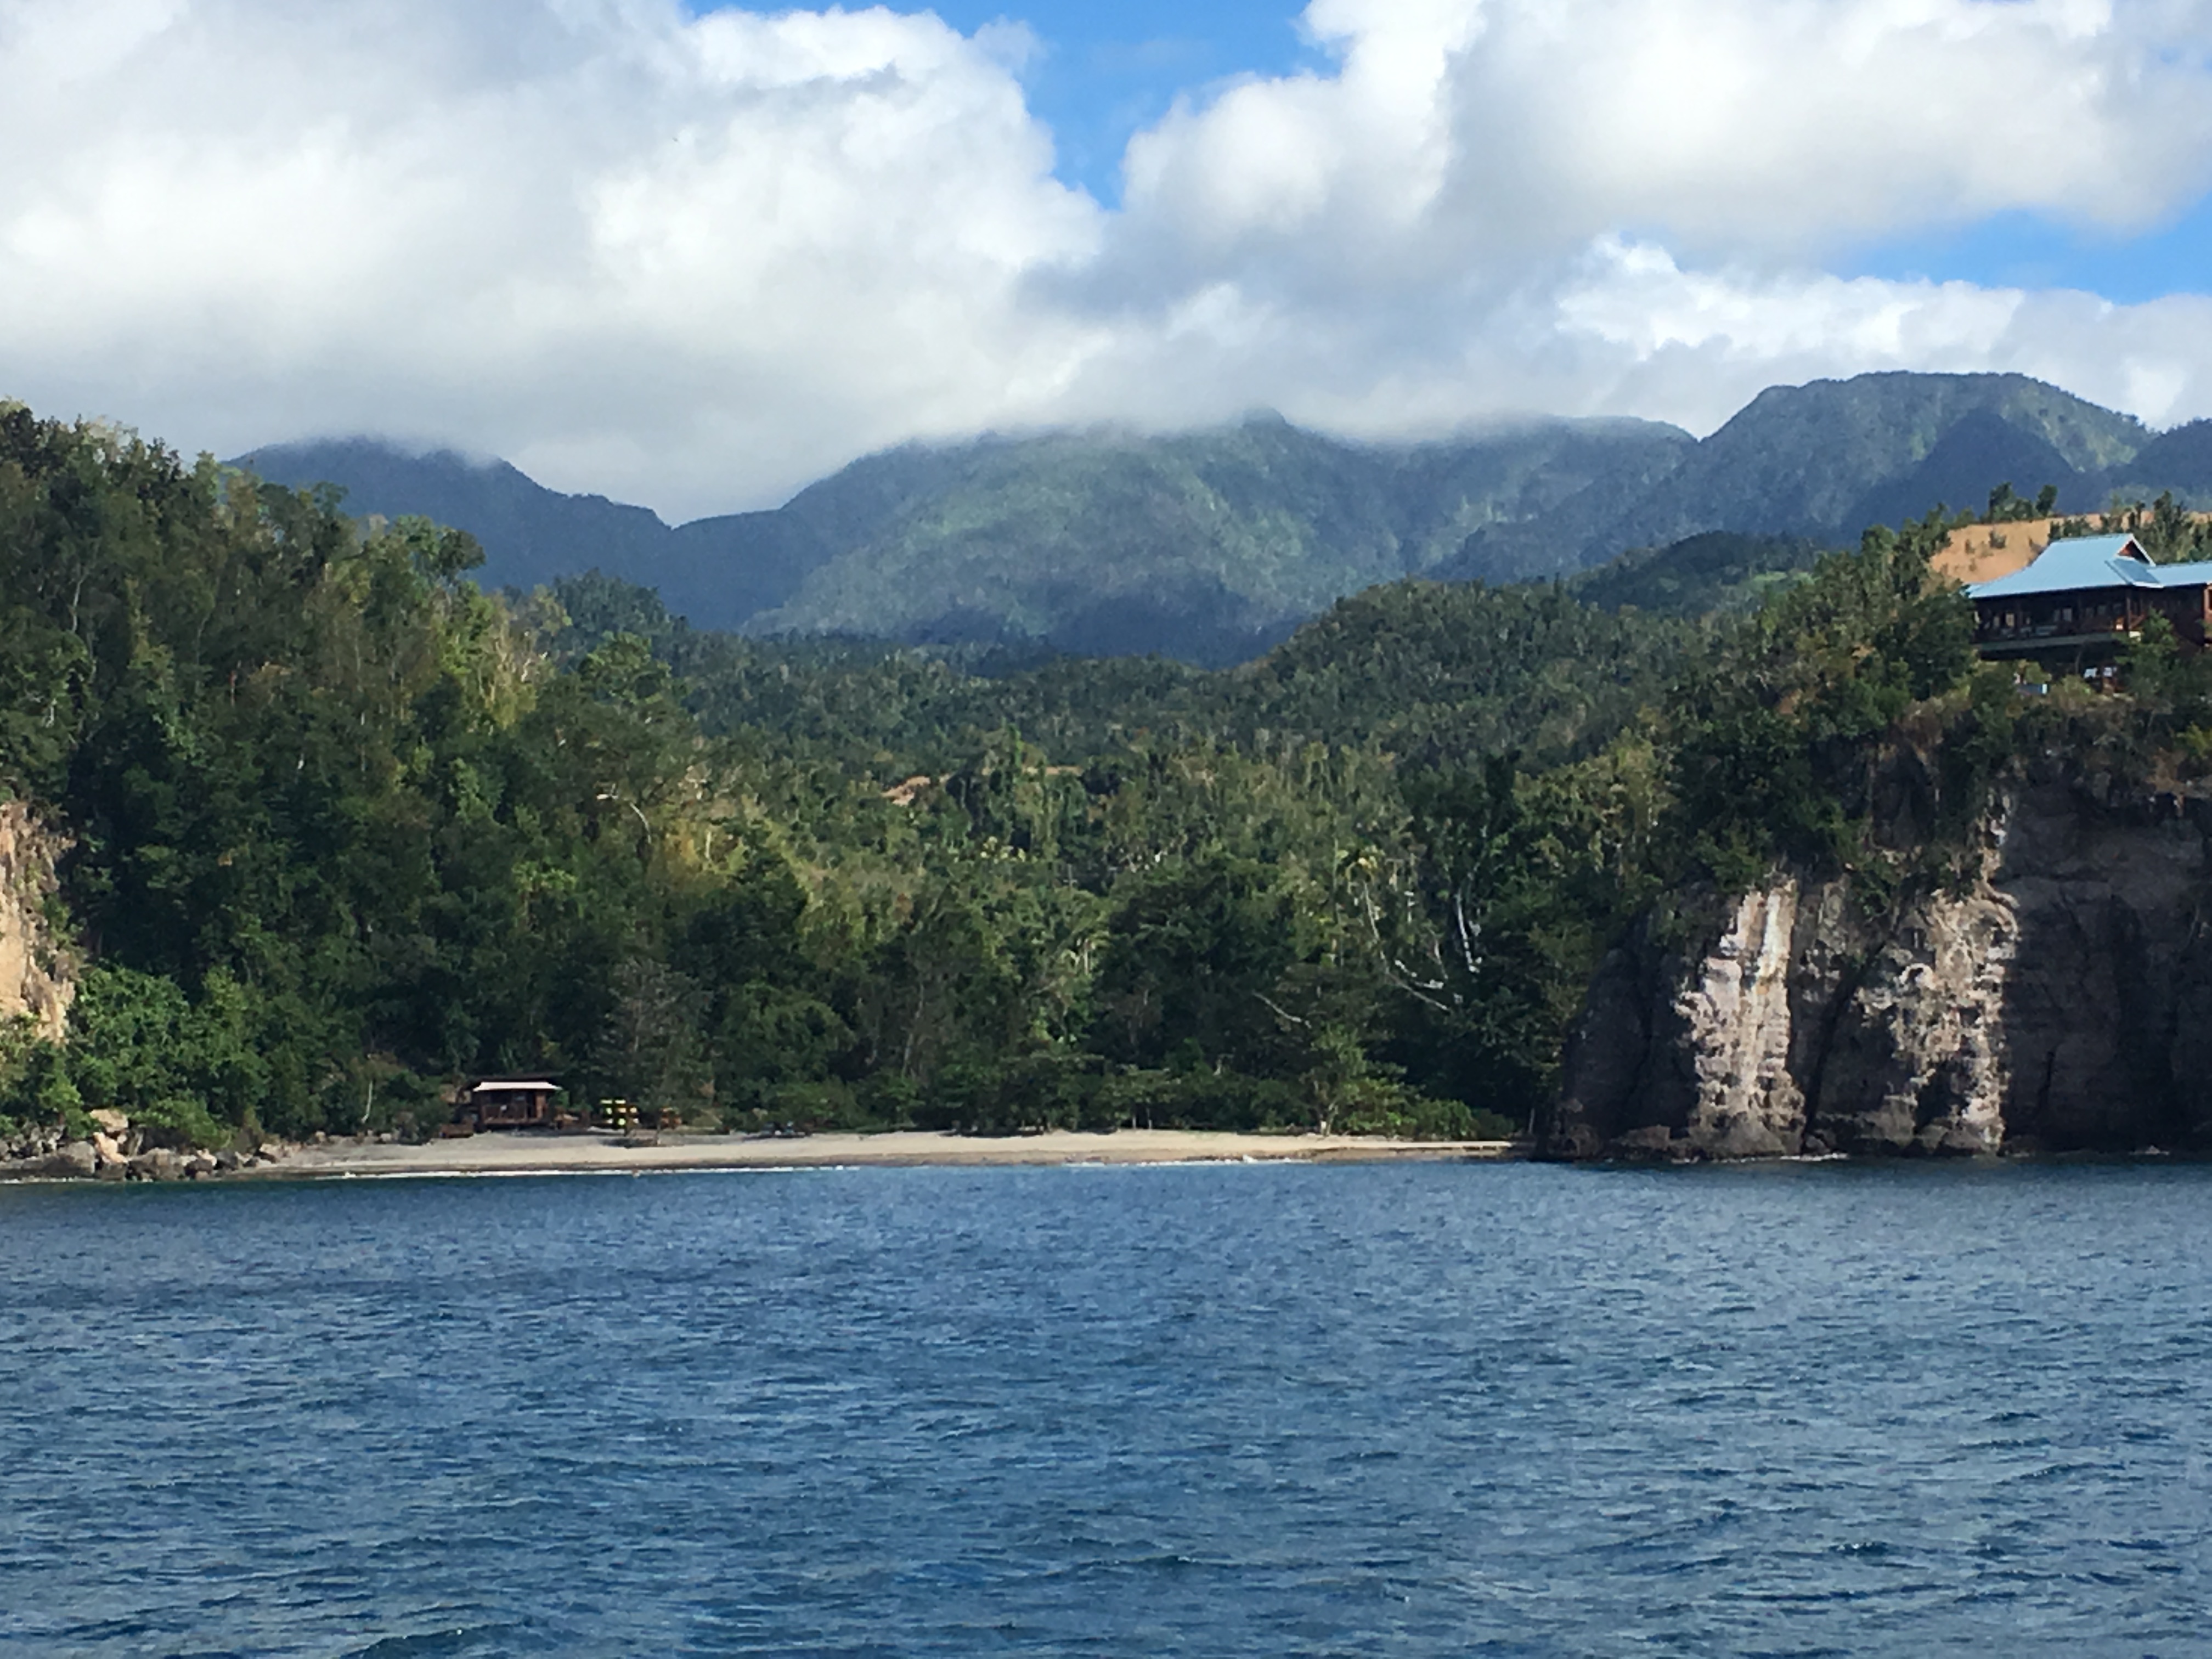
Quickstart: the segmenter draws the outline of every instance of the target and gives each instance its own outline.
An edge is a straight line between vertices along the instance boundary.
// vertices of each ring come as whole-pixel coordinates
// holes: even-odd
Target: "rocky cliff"
[[[1849,878],[1787,878],[1723,904],[1672,939],[1648,923],[1605,961],[1565,1055],[1562,1093],[1544,1129],[1543,1147],[1554,1157],[1738,1158],[1820,1153],[1954,1153],[2212,1147],[2212,801],[2124,792],[2076,778],[2045,775],[2017,784],[1984,834],[1978,874],[1960,890],[1875,903]]]
[[[46,917],[46,903],[56,890],[55,860],[63,847],[20,802],[0,801],[0,1024],[28,1016],[40,1036],[58,1042],[64,1036],[75,987],[67,954],[52,935]]]

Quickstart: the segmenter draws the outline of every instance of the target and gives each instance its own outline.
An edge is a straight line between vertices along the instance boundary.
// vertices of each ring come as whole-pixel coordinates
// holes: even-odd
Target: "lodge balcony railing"
[[[2070,638],[2090,635],[2133,635],[2140,630],[2140,620],[2114,617],[2031,623],[2012,626],[1981,625],[1975,629],[1978,641],[2008,641],[2051,638],[2062,635]]]

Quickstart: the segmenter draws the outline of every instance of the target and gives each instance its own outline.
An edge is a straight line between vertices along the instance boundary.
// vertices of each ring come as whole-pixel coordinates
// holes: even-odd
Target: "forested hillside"
[[[750,620],[748,631],[848,634],[917,641],[1034,640],[1081,654],[1160,653],[1204,665],[1245,660],[1344,594],[1431,570],[1483,524],[1538,518],[1596,477],[1672,455],[1686,441],[1675,428],[1629,422],[1547,422],[1459,443],[1395,448],[1345,445],[1268,418],[1219,433],[1152,438],[1112,434],[1073,434],[975,447],[945,457],[953,476],[885,526],[814,570],[785,605]]]
[[[1750,609],[1802,577],[1829,547],[1813,538],[1746,535],[1718,530],[1692,536],[1666,547],[1634,550],[1570,581],[1569,589],[1587,603],[1613,610],[1630,605],[1656,614],[1692,617]]]
[[[512,603],[477,590],[471,538],[418,519],[380,525],[112,430],[46,422],[11,406],[0,416],[0,780],[71,841],[55,922],[81,957],[82,988],[64,1048],[18,1030],[0,1054],[0,1116],[46,1118],[112,1103],[179,1135],[434,1126],[448,1085],[475,1073],[550,1070],[583,1099],[618,1093],[712,1124],[1328,1126],[1443,1134],[1524,1124],[1547,1096],[1565,1030],[1599,954],[1650,900],[1788,856],[1913,872],[1932,854],[1881,844],[1864,757],[1905,731],[1930,754],[1940,818],[1970,817],[2017,718],[2009,672],[1972,670],[1964,603],[1928,577],[1933,523],[1821,560],[1743,622],[1712,623],[1588,605],[1564,588],[1389,584],[1343,603],[1252,665],[1208,674],[1160,661],[745,640],[692,630],[643,591],[599,578]]]
[[[271,446],[241,459],[261,477],[299,488],[335,482],[355,514],[421,514],[467,529],[487,546],[486,585],[529,587],[593,570],[656,588],[672,610],[702,627],[859,635],[917,643],[1029,642],[1084,654],[1161,653],[1204,665],[1249,659],[1340,596],[1439,564],[1481,525],[1540,516],[1600,477],[1665,471],[1691,441],[1675,428],[1638,421],[1538,421],[1433,445],[1346,444],[1265,416],[1215,431],[1158,438],[1109,429],[902,447],[860,459],[773,511],[705,519],[672,530],[646,511],[544,490],[510,467],[443,454],[413,457],[366,441]]]
[[[572,653],[628,632],[645,640],[684,679],[704,729],[716,734],[751,728],[851,764],[925,770],[951,766],[995,730],[1013,728],[1054,755],[1087,754],[1131,743],[1377,743],[1396,756],[1451,758],[1509,747],[1550,763],[1600,747],[1641,704],[1657,696],[1680,650],[1700,632],[1685,622],[1613,614],[1546,583],[1502,588],[1410,581],[1382,586],[1343,601],[1262,659],[1229,672],[1205,672],[1158,658],[1085,659],[1029,649],[922,650],[850,641],[763,640],[696,630],[669,614],[653,592],[595,575],[555,585]]]

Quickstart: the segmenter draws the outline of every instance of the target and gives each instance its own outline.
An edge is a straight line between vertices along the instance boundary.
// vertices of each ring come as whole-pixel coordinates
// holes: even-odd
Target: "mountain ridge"
[[[1718,534],[1827,544],[1855,542],[1863,525],[1920,516],[1937,505],[1974,507],[2003,482],[2028,495],[2050,483],[2068,512],[2094,511],[2115,489],[2141,500],[2168,489],[2191,506],[2212,506],[2212,421],[2154,433],[2136,420],[2024,375],[1891,373],[1768,388],[1703,441],[1665,423],[1618,418],[1531,420],[1449,439],[1388,444],[1332,438],[1267,414],[1204,431],[1153,435],[1107,426],[903,446],[859,459],[774,508],[667,525],[647,509],[545,489],[511,466],[438,451],[412,457],[371,439],[268,446],[241,459],[272,483],[340,484],[357,514],[421,513],[470,531],[487,547],[486,585],[532,587],[592,568],[657,589],[672,611],[706,628],[878,637],[908,642],[1038,645],[1080,654],[1165,654],[1209,665],[1249,659],[1346,593],[1407,576],[1491,581],[1572,577],[1625,555]]]
[[[2068,477],[2009,478],[2030,492],[2045,482],[2060,483],[2065,506],[2083,511],[2089,482],[2135,456],[2151,436],[2138,421],[2019,374],[1942,375],[1888,372],[1766,389],[1684,457],[1683,464],[1652,483],[1601,478],[1568,501],[1550,526],[1510,526],[1474,534],[1444,574],[1465,579],[1498,574],[1566,574],[1547,556],[1563,540],[1582,550],[1585,565],[1634,548],[1661,546],[1718,531],[1854,541],[1867,523],[1922,515],[1940,503],[1975,507],[2012,471],[2045,465],[2051,453],[2064,460]],[[1947,437],[1968,422],[1984,428],[1979,449],[1997,474],[1969,487],[1966,499],[1944,499],[1958,481],[1936,454]]]

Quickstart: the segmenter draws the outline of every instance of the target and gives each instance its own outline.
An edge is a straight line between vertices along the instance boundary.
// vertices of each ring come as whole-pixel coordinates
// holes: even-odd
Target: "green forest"
[[[479,592],[471,539],[422,520],[353,520],[336,492],[295,493],[104,426],[60,424],[0,404],[0,786],[69,840],[52,923],[76,954],[80,991],[65,1046],[16,1030],[0,1044],[0,1119],[52,1122],[109,1105],[202,1144],[258,1133],[435,1133],[457,1083],[483,1073],[550,1073],[580,1102],[621,1096],[707,1128],[1297,1127],[1441,1137],[1517,1133],[1543,1106],[1591,969],[1626,925],[1787,860],[1937,881],[2030,722],[2091,719],[2081,692],[2026,702],[2010,670],[1976,665],[1966,601],[1929,574],[1943,520],[1873,531],[1850,553],[1785,545],[1783,575],[1749,581],[1740,546],[1703,549],[1705,577],[1740,606],[1699,617],[1600,603],[1568,586],[1395,583],[1344,601],[1255,664],[1210,673],[1166,662],[738,638],[689,629],[648,591],[593,575],[521,597]],[[1914,836],[1868,790],[1875,754],[1907,743],[1930,759]],[[2203,732],[2204,688],[2151,641],[2163,732]]]

